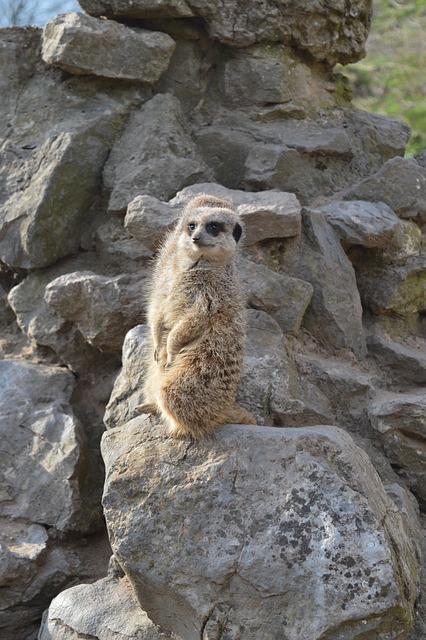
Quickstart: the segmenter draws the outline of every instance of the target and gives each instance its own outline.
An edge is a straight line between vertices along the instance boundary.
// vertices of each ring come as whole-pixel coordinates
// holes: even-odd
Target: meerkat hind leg
[[[240,404],[234,403],[226,412],[226,422],[232,424],[239,424],[256,425],[257,421],[251,413],[244,408],[239,405]]]
[[[135,411],[140,414],[153,414],[158,413],[158,409],[156,404],[151,402],[145,402],[140,404],[135,407]]]

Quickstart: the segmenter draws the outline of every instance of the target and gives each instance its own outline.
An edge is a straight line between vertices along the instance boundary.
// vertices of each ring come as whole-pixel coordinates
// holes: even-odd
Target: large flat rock
[[[68,13],[58,15],[47,22],[43,31],[42,57],[46,63],[54,65],[74,74],[87,74],[110,78],[143,82],[149,84],[155,84],[166,70],[175,47],[175,41],[167,34],[128,27],[115,21],[105,21],[79,13]]]

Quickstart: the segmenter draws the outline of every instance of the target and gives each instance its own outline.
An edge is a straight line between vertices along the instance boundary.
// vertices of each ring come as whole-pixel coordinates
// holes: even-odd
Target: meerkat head
[[[242,234],[242,226],[238,215],[229,201],[215,196],[201,195],[192,200],[185,208],[179,222],[180,240],[181,246],[189,257],[196,260],[202,257],[212,261],[229,261],[237,250],[237,246]]]

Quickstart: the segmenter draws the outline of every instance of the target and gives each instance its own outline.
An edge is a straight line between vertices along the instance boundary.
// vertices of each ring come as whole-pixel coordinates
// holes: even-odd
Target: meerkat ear
[[[232,234],[237,244],[240,239],[242,234],[242,228],[240,224],[238,223],[236,223],[232,232]]]

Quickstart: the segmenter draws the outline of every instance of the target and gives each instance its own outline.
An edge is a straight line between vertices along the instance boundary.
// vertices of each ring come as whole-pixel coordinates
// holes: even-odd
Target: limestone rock
[[[240,279],[248,296],[248,303],[252,308],[264,311],[274,317],[284,333],[289,332],[296,332],[300,327],[304,313],[311,300],[314,288],[308,283],[296,278],[292,278],[275,272],[262,265],[240,257],[239,264]]]
[[[141,195],[135,198],[129,203],[124,221],[124,225],[128,232],[138,240],[143,243],[153,251],[157,249],[168,230],[170,230],[178,218],[179,212],[168,204],[163,202],[151,196]]]
[[[401,232],[397,234],[398,242],[391,242],[384,248],[380,251],[379,261],[388,264],[405,264],[408,259],[418,256],[422,253],[422,232],[419,226],[414,222],[410,220],[405,220],[400,220]]]
[[[75,272],[60,276],[48,284],[46,288],[45,298],[48,304],[53,307],[60,317],[76,324],[87,341],[92,345],[103,351],[110,352],[120,352],[125,335],[131,327],[143,321],[146,307],[146,299],[147,275],[142,273],[137,275],[125,274],[113,277],[102,276],[89,272]]]
[[[380,366],[397,385],[426,385],[426,341],[418,338],[416,346],[411,346],[397,342],[387,337],[376,334],[371,334],[367,336],[368,351],[372,353],[379,362]]]
[[[364,304],[375,313],[393,313],[401,317],[407,317],[410,321],[416,314],[426,311],[426,255],[421,255],[408,259],[403,265],[386,265],[375,263],[373,259],[360,261],[356,265],[357,282],[361,298]]]
[[[209,36],[233,47],[247,47],[257,42],[280,42],[303,50],[316,60],[330,65],[358,60],[364,55],[364,46],[371,20],[371,3],[367,0],[352,0],[349,8],[335,4],[332,11],[313,2],[306,3],[300,12],[300,5],[294,0],[281,0],[277,3],[269,0],[261,4],[255,3],[248,4],[242,0],[228,1],[225,10],[219,0],[175,0],[171,2],[147,0],[112,0],[80,0],[81,6],[90,14],[99,16],[140,18],[199,17],[206,26]]]
[[[111,192],[108,209],[113,212],[123,212],[131,201],[140,194],[148,195],[164,200],[168,200],[184,187],[190,184],[210,179],[210,171],[198,154],[195,146],[187,132],[179,100],[170,94],[158,94],[142,106],[140,110],[134,111],[122,135],[113,148],[104,168],[103,176],[105,185]]]
[[[332,421],[332,414],[326,399],[311,383],[299,379],[295,366],[286,349],[286,344],[281,330],[276,320],[262,311],[251,310],[247,311],[247,342],[244,359],[244,365],[237,395],[239,401],[257,418],[258,424],[270,424],[288,426],[300,426],[310,424],[326,423]]]
[[[59,71],[52,70],[48,73],[39,60],[39,30],[11,29],[0,35],[1,49],[9,59],[2,80],[2,114],[0,134],[4,141],[0,153],[0,181],[2,185],[0,200],[0,260],[11,267],[28,269],[43,268],[77,251],[83,234],[92,221],[92,208],[99,198],[102,169],[124,113],[135,96],[135,87],[129,87],[109,92],[104,88],[97,87],[96,80],[78,90],[72,83],[58,81]]]
[[[123,226],[123,221],[114,215],[103,224],[96,227],[95,235],[96,249],[101,263],[108,265],[109,269],[119,273],[130,273],[139,271],[153,256],[152,251],[143,243],[135,239]]]
[[[371,248],[376,247],[387,247],[396,235],[402,236],[401,222],[392,210],[382,202],[376,204],[362,201],[337,201],[318,208],[343,241],[351,245],[359,245]]]
[[[303,203],[314,197],[328,185],[333,190],[342,179],[341,165],[348,164],[353,155],[353,147],[347,131],[338,123],[308,120],[269,122],[251,122],[246,115],[236,112],[217,119],[209,125],[195,131],[196,140],[203,156],[214,171],[217,182],[234,189],[243,187],[248,191],[258,191],[274,189],[294,192]],[[328,159],[319,161],[319,157]]]
[[[301,207],[295,195],[274,190],[252,193],[227,188],[215,183],[202,183],[186,187],[167,203],[162,202],[155,198],[147,196],[138,196],[129,204],[124,224],[127,230],[136,238],[152,249],[156,248],[166,232],[171,228],[185,205],[193,198],[204,193],[229,199],[235,207],[244,224],[244,245],[251,245],[259,241],[275,237],[291,237],[299,234],[301,226]]]
[[[219,82],[220,82],[226,104],[238,108],[259,104],[269,106],[275,103],[288,103],[289,101],[309,107],[325,106],[332,103],[333,98],[330,92],[326,90],[325,83],[319,74],[314,74],[309,66],[292,55],[291,49],[280,45],[257,45],[245,48],[241,51],[234,51],[224,62]]]
[[[85,217],[100,185],[101,169],[108,153],[108,146],[98,138],[89,123],[82,131],[61,132],[51,136],[41,144],[32,146],[29,152],[21,152],[13,158],[12,142],[6,146],[1,153],[3,161],[9,162],[9,170],[15,177],[27,173],[26,185],[9,188],[9,197],[4,201],[0,227],[0,258],[11,267],[29,268],[44,267],[73,252],[79,247]]]
[[[64,586],[69,579],[70,569],[67,559],[61,549],[50,546],[46,529],[42,526],[19,520],[0,518],[0,542],[2,550],[0,564],[0,585],[2,596],[0,611],[0,633],[3,640],[14,640],[18,638],[35,638],[38,626],[38,617],[41,613],[43,604],[55,595],[56,590]]]
[[[92,260],[78,259],[52,267],[41,272],[37,271],[31,273],[20,283],[9,292],[8,299],[10,305],[16,315],[18,325],[23,333],[35,344],[52,349],[54,353],[74,371],[82,374],[99,369],[108,369],[106,358],[99,350],[88,343],[75,324],[71,325],[69,321],[59,315],[45,300],[46,287],[52,281],[70,271],[86,269],[93,266]]]
[[[113,3],[107,3],[102,0],[79,0],[80,6],[88,13],[95,16],[118,17],[145,18],[176,18],[193,17],[194,14],[185,0],[139,0],[131,2],[128,0],[117,0]]]
[[[100,523],[100,510],[85,501],[86,496],[82,495],[81,491],[87,471],[85,464],[87,456],[87,445],[84,431],[69,404],[75,385],[72,374],[63,369],[16,360],[2,360],[0,364],[0,399],[2,454],[2,489],[1,502],[2,514],[16,518],[25,518],[33,522],[51,526],[63,531],[73,531],[88,532]]]
[[[315,353],[299,354],[295,357],[301,377],[314,383],[327,398],[338,423],[346,428],[353,428],[359,433],[362,429],[363,422],[365,418],[366,406],[374,395],[374,379],[371,374],[349,364],[343,359],[335,358],[328,355],[325,357]]]
[[[154,622],[188,640],[229,638],[251,640],[280,638],[284,631],[289,640],[316,640],[327,637],[369,635],[385,640],[390,634],[403,638],[412,626],[417,561],[400,513],[386,494],[378,476],[367,457],[341,429],[330,427],[307,427],[299,430],[226,425],[217,429],[211,439],[196,443],[168,438],[163,427],[141,417],[105,434],[102,447],[107,473],[103,502],[113,550],[130,580],[140,603]]]
[[[373,428],[380,434],[387,456],[398,473],[407,483],[410,489],[416,496],[422,506],[426,506],[426,398],[424,393],[406,393],[389,395],[378,399],[370,406],[369,413]]]
[[[366,354],[366,345],[362,321],[362,308],[353,267],[342,248],[339,237],[321,212],[307,208],[303,213],[304,233],[302,241],[289,248],[282,258],[286,272],[311,283],[314,288],[313,297],[302,321],[317,339],[337,349],[344,348],[351,349],[359,358]]]
[[[117,22],[101,20],[79,13],[68,13],[58,15],[47,22],[43,30],[43,41],[42,56],[45,62],[75,74],[89,74],[103,77],[144,82],[150,84],[156,83],[167,68],[175,46],[174,40],[164,33],[131,28]]]
[[[128,579],[124,577],[120,579],[105,578],[92,584],[82,584],[63,591],[52,602],[46,615],[38,636],[39,640],[77,640],[77,638],[90,638],[94,640],[122,640],[129,639],[158,640],[162,637],[153,624],[139,606]]]
[[[345,199],[353,199],[368,200],[372,202],[385,202],[399,217],[426,220],[426,169],[413,160],[396,157],[385,163],[382,168],[373,175],[364,179],[346,192]]]
[[[128,332],[123,343],[122,356],[122,368],[115,382],[111,396],[105,410],[104,422],[107,428],[113,428],[122,425],[134,416],[134,410],[137,405],[143,402],[144,398],[142,393],[145,370],[145,365],[148,355],[149,345],[148,326],[139,324]]]
[[[365,177],[376,171],[380,170],[384,162],[395,157],[404,155],[406,145],[410,136],[410,129],[408,125],[400,120],[394,119],[378,114],[369,113],[358,109],[345,111],[348,126],[353,129],[352,141],[355,148],[360,141],[362,152],[354,163],[353,168],[355,172],[360,169]],[[369,201],[376,201],[371,198],[362,198],[348,192],[347,196],[349,200],[365,199]],[[387,201],[380,198],[377,201]]]

